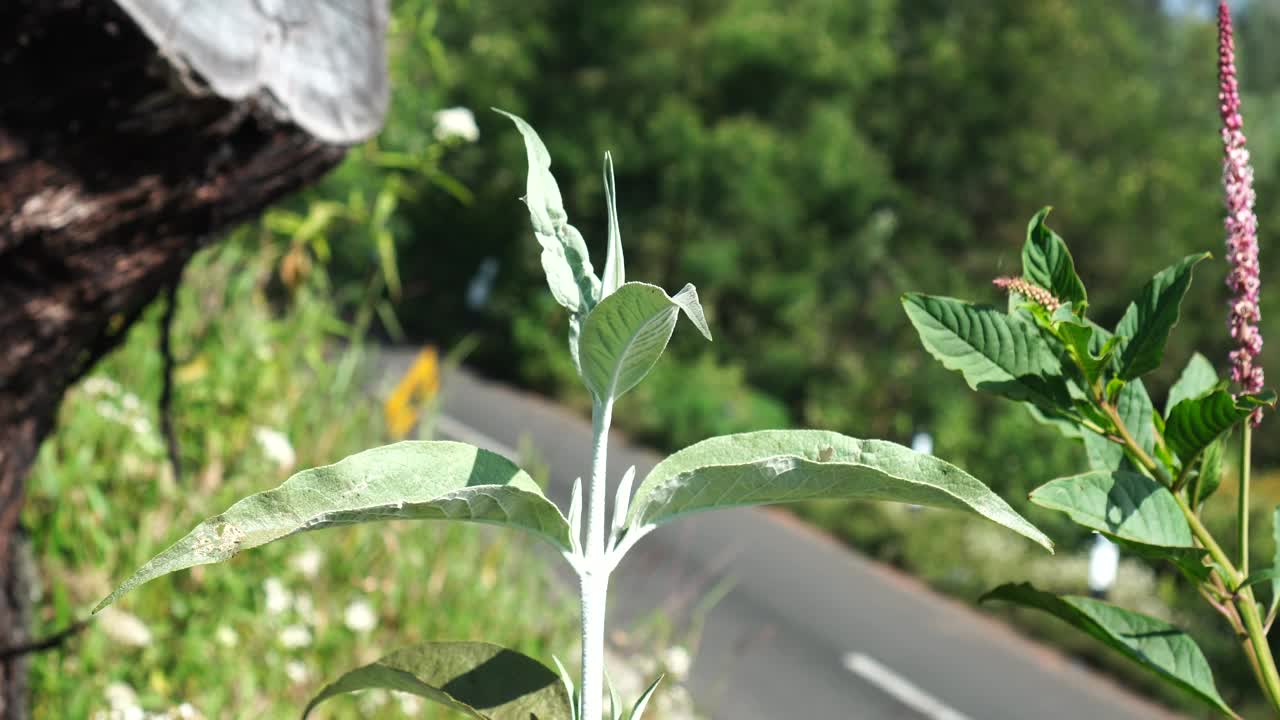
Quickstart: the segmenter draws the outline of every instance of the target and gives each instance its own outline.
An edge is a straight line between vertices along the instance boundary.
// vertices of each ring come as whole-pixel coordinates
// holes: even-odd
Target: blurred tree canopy
[[[631,429],[672,446],[715,433],[787,422],[902,440],[921,428],[935,432],[938,450],[983,476],[1019,470],[1015,447],[1055,437],[1026,418],[996,421],[1020,410],[971,398],[962,382],[926,359],[897,302],[906,289],[1001,299],[988,280],[1016,270],[1027,219],[1043,205],[1056,206],[1051,223],[1070,242],[1099,320],[1113,323],[1148,276],[1189,252],[1210,249],[1218,259],[1203,267],[1172,343],[1170,369],[1150,383],[1158,399],[1193,346],[1226,359],[1215,33],[1207,16],[1146,0],[926,0],[654,2],[596,6],[545,0],[523,2],[401,0],[392,25],[393,106],[385,132],[312,196],[347,198],[345,220],[332,234],[375,238],[376,242],[326,242],[339,283],[388,296],[383,326],[447,342],[478,331],[482,341],[473,360],[490,372],[583,399],[563,347],[564,318],[546,293],[523,206],[524,159],[518,135],[486,107],[501,107],[527,117],[546,139],[572,220],[602,263],[605,220],[600,156],[614,152],[624,243],[631,275],[665,285],[698,284],[717,337],[709,347],[676,336],[674,358],[630,403]],[[1257,166],[1264,252],[1280,217],[1275,198],[1280,155],[1280,73],[1266,60],[1280,14],[1268,3],[1248,3],[1240,14],[1246,121]],[[436,142],[431,113],[450,104],[474,109],[482,132],[480,143]],[[498,268],[493,293],[482,309],[466,304],[467,289],[486,260]],[[1264,281],[1264,306],[1276,307],[1280,286]],[[1276,314],[1264,313],[1264,333],[1280,338]],[[997,425],[1023,431],[992,439],[983,429]],[[1263,358],[1276,368],[1274,343]],[[369,285],[370,268],[386,281]]]

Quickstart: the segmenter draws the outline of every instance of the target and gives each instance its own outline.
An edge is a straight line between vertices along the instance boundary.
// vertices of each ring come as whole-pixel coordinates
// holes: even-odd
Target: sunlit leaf
[[[337,463],[299,472],[275,489],[244,498],[219,515],[206,520],[166,550],[147,562],[95,608],[95,612],[139,585],[157,577],[194,566],[226,561],[239,552],[302,532],[337,526],[398,519],[432,519],[472,521],[527,529],[565,551],[571,548],[568,524],[554,504],[547,500],[530,476],[502,456],[462,443],[438,441],[407,441],[360,452]]]
[[[1022,252],[1023,276],[1035,284],[1048,290],[1059,300],[1081,306],[1088,301],[1084,286],[1076,272],[1073,260],[1065,242],[1044,223],[1051,209],[1046,207],[1037,213],[1028,224],[1026,241]]]
[[[1193,354],[1177,380],[1170,389],[1166,401],[1164,414],[1166,419],[1174,407],[1183,400],[1194,398],[1207,393],[1218,383],[1218,376],[1211,362],[1203,355],[1197,352]]]
[[[1116,357],[1116,368],[1118,377],[1125,380],[1136,378],[1160,366],[1170,332],[1179,320],[1181,302],[1190,285],[1194,266],[1209,257],[1208,252],[1188,256],[1172,266],[1161,271],[1148,282],[1130,305],[1113,333],[1121,338]]]
[[[979,481],[951,464],[890,442],[855,439],[831,432],[814,430],[780,430],[738,434],[709,439],[679,451],[657,464],[636,490],[628,518],[629,529],[658,525],[691,513],[729,507],[836,498],[892,501],[964,511],[987,518],[1052,550],[1052,542]]]
[[[947,368],[961,373],[972,388],[991,392],[1011,399],[1031,402],[1044,409],[1054,411],[1070,406],[1071,401],[1058,358],[1034,325],[1018,315],[1011,315],[991,307],[979,306],[950,298],[908,293],[903,298],[903,304],[926,349]]]
[[[1250,415],[1259,407],[1273,407],[1276,401],[1275,393],[1271,392],[1256,395],[1244,394],[1234,398],[1228,391],[1220,389],[1201,396],[1182,400],[1170,410],[1166,424],[1165,439],[1171,451],[1184,463],[1190,463],[1208,446]]]
[[[639,383],[662,355],[673,332],[679,312],[683,309],[705,337],[710,338],[695,291],[690,284],[673,298],[657,286],[634,282],[625,284],[606,298],[587,316],[580,340],[581,366],[584,380],[595,397],[602,402],[614,400]]]

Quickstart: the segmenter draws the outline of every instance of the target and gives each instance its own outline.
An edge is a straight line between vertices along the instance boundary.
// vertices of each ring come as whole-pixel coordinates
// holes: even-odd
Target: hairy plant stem
[[[608,436],[612,411],[612,401],[598,401],[593,404],[593,443],[592,466],[589,487],[589,504],[586,517],[586,538],[583,548],[584,557],[579,570],[582,623],[581,686],[578,720],[601,720],[603,707],[604,637],[609,569],[605,549],[605,517],[607,481],[606,477]]]

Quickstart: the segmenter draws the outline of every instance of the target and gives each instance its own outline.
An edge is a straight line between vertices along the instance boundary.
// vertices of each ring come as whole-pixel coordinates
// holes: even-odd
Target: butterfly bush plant
[[[1276,394],[1263,390],[1263,371],[1253,362],[1260,351],[1257,230],[1251,172],[1244,144],[1229,11],[1223,2],[1219,8],[1220,107],[1224,125],[1228,285],[1231,289],[1228,326],[1238,348],[1230,354],[1231,380],[1220,380],[1209,360],[1196,353],[1170,390],[1163,410],[1157,411],[1141,378],[1159,367],[1194,269],[1208,254],[1188,255],[1159,272],[1143,287],[1114,328],[1101,327],[1087,316],[1088,297],[1065,242],[1046,225],[1047,208],[1031,219],[1022,253],[1022,275],[995,279],[995,285],[1009,293],[1007,309],[915,293],[903,297],[904,308],[926,349],[947,368],[961,373],[971,387],[1024,404],[1036,416],[1085,446],[1090,471],[1050,481],[1030,493],[1033,504],[1064,513],[1081,526],[1102,534],[1137,555],[1173,565],[1233,629],[1271,706],[1280,713],[1280,678],[1267,636],[1280,606],[1280,546],[1272,567],[1251,572],[1249,565],[1249,476],[1252,430],[1276,404]],[[983,598],[1030,607],[1056,616],[1115,649],[1228,716],[1238,717],[1220,697],[1204,655],[1191,637],[1166,622],[1091,598],[1049,594],[1024,583],[999,586]],[[1201,512],[1220,484],[1227,438],[1234,432],[1241,433],[1240,480],[1235,543],[1221,543],[1202,523]],[[1260,604],[1256,589],[1270,582],[1269,603]],[[1280,539],[1280,508],[1276,508],[1276,533]]]
[[[652,284],[626,281],[610,156],[603,158],[608,219],[607,256],[600,277],[595,274],[583,237],[567,220],[546,149],[530,125],[508,114],[524,138],[529,166],[526,198],[550,293],[568,312],[568,350],[593,400],[593,444],[587,482],[575,481],[566,513],[550,501],[528,474],[498,454],[456,441],[408,441],[368,450],[331,465],[299,472],[275,489],[245,498],[203,523],[140,568],[99,605],[99,610],[152,578],[198,565],[225,561],[239,552],[306,531],[385,520],[449,520],[487,523],[526,532],[549,544],[578,574],[581,605],[581,666],[577,686],[561,664],[557,673],[536,660],[502,647],[470,640],[428,643],[406,648],[347,673],[320,691],[303,712],[304,717],[318,704],[336,695],[376,687],[415,693],[477,719],[601,720],[605,715],[605,615],[609,577],[625,554],[648,533],[679,517],[712,509],[818,498],[856,498],[904,502],[976,513],[1052,550],[1051,541],[977,480],[953,465],[889,442],[856,439],[818,430],[763,431],[712,438],[670,455],[635,484],[634,467],[620,478],[606,478],[609,431],[616,400],[640,382],[660,358],[682,313],[709,340],[711,335],[695,288],[689,284],[673,295]],[[639,720],[658,680],[625,708],[611,687],[607,695],[611,720]],[[614,497],[611,518],[606,517],[608,497]]]

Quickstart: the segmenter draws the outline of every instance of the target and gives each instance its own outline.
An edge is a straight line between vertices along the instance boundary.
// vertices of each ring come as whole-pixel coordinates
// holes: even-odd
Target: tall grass
[[[38,636],[71,624],[133,569],[202,519],[249,493],[273,487],[298,468],[327,463],[387,440],[379,404],[362,386],[359,339],[340,318],[324,273],[314,269],[290,289],[277,278],[278,251],[243,236],[200,255],[187,272],[174,327],[175,391],[173,417],[180,439],[183,473],[177,478],[169,469],[156,408],[161,386],[158,307],[133,329],[126,343],[69,393],[61,409],[57,432],[46,441],[31,477],[25,515],[42,579],[36,603]],[[308,696],[342,671],[422,639],[483,639],[508,645],[545,660],[574,646],[574,608],[559,600],[542,557],[533,557],[508,535],[452,525],[389,523],[304,535],[247,553],[230,563],[178,573],[140,588],[64,646],[33,658],[34,713],[37,718],[150,717],[295,718]],[[328,707],[328,717],[436,717],[412,697],[373,693]]]

